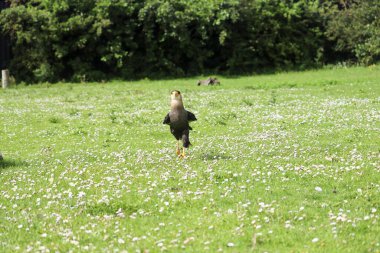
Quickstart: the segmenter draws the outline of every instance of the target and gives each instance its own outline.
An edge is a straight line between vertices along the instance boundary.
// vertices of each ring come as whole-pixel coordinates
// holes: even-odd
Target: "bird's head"
[[[173,100],[177,101],[181,101],[182,103],[182,99],[181,92],[177,90],[173,90],[171,93],[171,98],[172,102]]]
[[[177,90],[173,90],[171,93],[171,108],[173,109],[178,108],[176,109],[180,108],[183,108],[183,103],[182,99],[181,92]]]

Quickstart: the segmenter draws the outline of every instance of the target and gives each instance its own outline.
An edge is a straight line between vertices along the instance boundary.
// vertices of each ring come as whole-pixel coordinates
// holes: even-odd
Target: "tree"
[[[380,3],[377,1],[364,0],[360,1],[351,1],[347,8],[340,9],[335,6],[328,5],[326,15],[327,19],[326,32],[326,36],[330,41],[334,42],[336,51],[350,56],[354,60],[364,64],[371,64],[380,60]]]

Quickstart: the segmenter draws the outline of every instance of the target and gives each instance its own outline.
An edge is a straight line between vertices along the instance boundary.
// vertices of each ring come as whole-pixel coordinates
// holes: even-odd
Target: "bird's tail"
[[[191,144],[189,140],[189,132],[187,131],[183,133],[182,137],[183,147],[188,148]]]

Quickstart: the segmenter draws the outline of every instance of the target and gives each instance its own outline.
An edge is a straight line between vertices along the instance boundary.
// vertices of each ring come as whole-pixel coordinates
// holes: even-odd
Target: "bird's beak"
[[[179,92],[175,91],[174,90],[171,94],[171,98],[174,99],[181,99],[181,94]]]
[[[180,101],[182,101],[182,97],[181,94],[176,93],[176,97],[175,98]]]

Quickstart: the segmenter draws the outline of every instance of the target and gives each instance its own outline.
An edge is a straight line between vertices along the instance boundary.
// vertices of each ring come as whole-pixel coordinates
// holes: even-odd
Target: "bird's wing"
[[[195,121],[198,119],[196,117],[192,112],[188,111],[187,112],[187,117],[188,121]]]
[[[170,120],[169,113],[165,116],[163,123],[164,124],[170,124]]]

